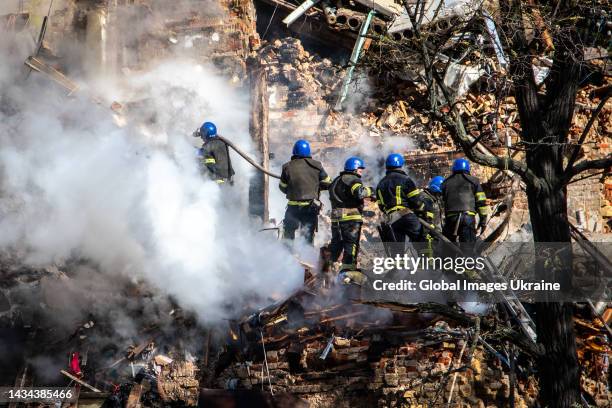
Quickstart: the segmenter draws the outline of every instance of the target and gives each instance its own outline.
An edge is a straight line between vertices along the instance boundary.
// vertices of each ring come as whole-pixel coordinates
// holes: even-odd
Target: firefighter
[[[443,231],[444,235],[450,240],[454,242],[475,242],[477,229],[482,233],[485,229],[489,213],[489,209],[486,203],[486,197],[479,180],[477,178],[470,175],[470,164],[465,158],[459,158],[454,161],[452,168],[453,174],[444,181],[441,187],[445,211],[445,219]],[[478,211],[479,217],[478,229],[476,226],[476,215]]]
[[[193,135],[203,138],[204,142],[198,153],[202,173],[207,172],[213,180],[220,184],[228,182],[232,184],[232,178],[235,173],[232,166],[229,154],[229,148],[224,142],[217,138],[217,127],[211,122],[205,122]]]
[[[377,202],[387,221],[383,224],[381,237],[384,242],[405,242],[406,238],[413,242],[426,242],[426,236],[417,216],[425,218],[426,214],[426,203],[421,190],[417,188],[414,182],[403,169],[405,159],[399,154],[390,154],[386,160],[386,175],[379,183],[376,189]]]
[[[427,215],[426,219],[429,223],[434,225],[438,230],[442,230],[442,224],[443,226],[442,218],[444,211],[444,206],[442,198],[442,194],[441,186],[444,181],[444,176],[435,176],[430,181],[427,188],[423,190],[423,193],[427,202],[426,206],[428,207]]]
[[[284,219],[284,238],[294,240],[297,228],[302,227],[305,231],[305,239],[312,244],[314,240],[314,236],[318,226],[318,215],[321,208],[319,197],[321,190],[327,190],[332,181],[319,161],[312,159],[310,145],[306,140],[298,140],[294,145],[291,160],[283,165],[279,187],[286,196],[288,201]]]
[[[337,261],[342,253],[342,264],[339,271],[357,270],[357,260],[363,219],[364,199],[372,197],[372,188],[364,186],[361,179],[362,173],[365,168],[363,160],[357,157],[351,157],[346,160],[343,171],[334,179],[329,188],[329,195],[332,208],[331,215],[331,221],[332,237],[330,247],[332,261]]]

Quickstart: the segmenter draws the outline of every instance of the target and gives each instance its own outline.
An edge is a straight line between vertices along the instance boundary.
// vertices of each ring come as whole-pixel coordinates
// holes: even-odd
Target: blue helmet
[[[344,169],[346,171],[354,171],[358,169],[363,169],[365,168],[365,164],[363,160],[361,158],[353,156],[353,157],[348,158],[345,162]]]
[[[217,129],[214,123],[210,122],[205,122],[200,128],[200,133],[201,137],[212,138],[217,136]]]
[[[469,161],[464,158],[460,158],[455,160],[452,167],[452,171],[455,172],[465,172],[469,173],[470,171],[470,166]]]
[[[296,141],[293,148],[292,154],[293,156],[304,157],[310,157],[311,153],[310,144],[305,140],[299,139],[301,140]]]
[[[388,156],[385,164],[387,169],[398,168],[399,168],[403,167],[405,162],[403,157],[402,155],[397,153],[393,153]]]
[[[441,186],[444,181],[445,180],[443,176],[434,176],[429,183],[428,187],[430,191],[437,193],[442,193]]]

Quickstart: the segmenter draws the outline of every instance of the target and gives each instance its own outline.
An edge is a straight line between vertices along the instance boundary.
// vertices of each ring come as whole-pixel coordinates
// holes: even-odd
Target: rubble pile
[[[525,345],[495,312],[479,318],[453,306],[429,303],[409,305],[392,303],[357,301],[358,291],[341,292],[333,283],[333,277],[307,269],[304,287],[288,297],[229,323],[229,334],[222,334],[224,327],[203,330],[187,313],[154,294],[144,283],[114,282],[124,301],[117,304],[116,296],[108,293],[98,300],[90,299],[90,314],[67,324],[75,305],[61,302],[61,298],[79,299],[75,293],[74,266],[66,265],[30,270],[18,268],[15,260],[3,255],[1,264],[2,291],[9,304],[9,311],[2,314],[2,327],[24,331],[19,355],[25,355],[25,366],[19,360],[6,364],[2,374],[7,384],[25,377],[28,384],[63,385],[72,380],[81,386],[81,402],[96,400],[115,406],[196,406],[202,398],[234,398],[230,394],[214,395],[206,387],[223,389],[233,393],[245,391],[295,395],[313,406],[357,407],[442,406],[450,400],[453,406],[502,406],[509,403],[511,395],[519,408],[533,406],[538,390],[533,349]],[[583,369],[582,386],[587,399],[602,407],[611,402],[607,388],[610,346],[601,322],[578,305],[575,316],[580,361]],[[119,304],[134,326],[129,337],[117,329],[126,329],[114,311]],[[43,373],[42,361],[57,360],[55,376]],[[102,300],[110,311],[105,314],[99,313]],[[509,366],[509,358],[516,358],[515,372]],[[606,311],[604,319],[611,323],[612,314]],[[20,296],[26,288],[29,298]]]
[[[577,333],[578,355],[585,374],[581,377],[581,386],[588,394],[594,397],[595,406],[608,406],[612,404],[612,398],[607,387],[601,388],[605,384],[596,380],[602,373],[606,372],[610,373],[610,365],[609,358],[611,350],[609,340],[606,336],[601,333],[601,326],[598,320],[591,322],[576,315],[574,321]]]
[[[192,361],[183,361],[175,362],[164,356],[159,355],[155,357],[155,363],[161,366],[157,381],[158,392],[162,400],[171,403],[181,403],[187,406],[195,406],[197,403],[199,392],[198,368]]]
[[[287,140],[304,137],[310,140],[316,155],[322,160],[338,162],[338,152],[345,148],[357,146],[367,140],[375,146],[381,145],[390,137],[404,137],[411,142],[410,148],[404,152],[418,182],[425,183],[431,174],[448,175],[449,164],[459,152],[445,126],[429,114],[423,85],[407,82],[395,83],[391,89],[382,82],[374,84],[372,79],[357,78],[349,89],[349,96],[353,101],[343,113],[331,109],[336,103],[346,68],[306,50],[298,39],[289,37],[275,40],[263,46],[259,53],[268,73],[268,89],[270,101],[270,149],[280,158],[289,156]],[[522,159],[525,145],[519,138],[521,127],[515,99],[508,93],[491,92],[491,77],[482,77],[468,88],[458,105],[468,132],[496,154]],[[570,185],[569,213],[573,216],[578,210],[587,211],[587,230],[598,232],[610,231],[612,205],[606,195],[603,179],[592,177]],[[610,117],[612,110],[612,101],[607,101],[581,149],[580,159],[600,159],[610,154]],[[577,141],[601,98],[612,83],[611,77],[605,77],[602,84],[588,84],[578,94],[575,120],[570,136],[570,144]],[[475,166],[474,173],[486,181],[496,171]],[[521,192],[516,199],[517,209],[527,210],[526,198]],[[522,212],[517,219],[524,220]]]
[[[307,401],[311,407],[325,406],[354,407],[447,406],[491,407],[508,405],[512,397],[516,407],[530,407],[536,403],[538,388],[534,369],[535,357],[529,350],[513,348],[521,342],[510,341],[512,331],[493,313],[482,319],[455,308],[442,305],[424,304],[407,306],[390,303],[333,302],[333,290],[316,288],[311,284],[304,291],[245,318],[232,327],[232,333],[239,333],[237,345],[225,352],[236,359],[222,370],[216,380],[216,386],[292,393]],[[605,386],[609,368],[605,357],[610,348],[600,324],[584,322],[591,327],[579,335],[583,344],[580,355],[588,368],[583,377],[586,392],[600,407],[611,402]],[[512,371],[509,360],[514,358],[517,365]]]
[[[360,340],[335,337],[331,343],[333,348],[325,361],[321,361],[321,354],[327,342],[318,340],[303,343],[301,354],[286,348],[268,351],[266,355],[270,378],[260,376],[265,363],[253,363],[247,371],[242,363],[237,363],[229,369],[240,381],[240,385],[249,388],[263,385],[265,390],[270,382],[274,390],[283,390],[299,395],[315,406],[363,407],[382,406],[426,406],[447,401],[451,396],[454,404],[461,406],[483,406],[507,403],[510,395],[510,380],[498,361],[487,356],[485,349],[479,348],[471,358],[471,367],[466,367],[466,361],[458,359],[465,342],[459,340],[437,341],[426,336],[416,341],[405,340],[398,345],[380,350],[384,335],[382,333],[360,336]],[[519,384],[515,397],[517,406],[527,407],[532,405],[537,395],[537,383],[532,376]],[[296,372],[291,370],[291,362],[299,357],[300,365]],[[439,329],[443,324],[431,328],[431,333]]]
[[[190,405],[198,399],[201,362],[204,354],[205,331],[197,324],[193,315],[182,310],[169,299],[142,281],[136,281],[119,276],[111,283],[92,266],[79,262],[36,268],[21,267],[21,258],[0,253],[0,291],[3,304],[0,313],[0,331],[7,342],[3,344],[14,348],[11,356],[0,352],[0,384],[12,384],[22,376],[30,383],[49,386],[55,384],[64,385],[71,379],[89,390],[94,389],[97,396],[124,405],[129,398],[145,401],[178,402]]]
[[[446,153],[455,149],[449,133],[444,131],[440,123],[431,120],[429,116],[421,111],[417,100],[421,98],[416,88],[406,88],[401,98],[388,104],[384,107],[362,115],[362,125],[381,130],[378,131],[383,134],[387,132],[409,135],[414,141],[416,147],[412,154]]]
[[[599,223],[599,230],[606,233],[612,232],[612,179],[609,168],[603,175],[596,171],[590,172],[596,176],[568,185],[570,208],[586,211],[588,230],[594,231],[593,224]],[[583,159],[590,160],[602,159],[612,154],[612,100],[608,99],[598,116],[595,120],[591,129],[580,150],[579,160]],[[571,142],[577,143],[593,113],[599,104],[604,94],[612,88],[612,76],[607,76],[604,86],[597,86],[589,85],[578,92],[573,126],[570,131]],[[596,208],[584,204],[590,200],[594,202],[599,201],[599,215]]]
[[[357,79],[355,85],[349,88],[358,95],[353,98],[354,109],[349,109],[345,112],[336,112],[332,108],[336,102],[341,84],[346,71],[343,67],[326,58],[322,58],[305,50],[299,39],[289,37],[275,40],[269,44],[263,46],[259,53],[268,73],[270,105],[270,144],[278,151],[282,151],[285,140],[303,136],[313,140],[313,148],[323,152],[327,149],[336,149],[358,143],[361,137],[372,137],[376,143],[380,143],[383,137],[391,135],[409,136],[417,145],[414,152],[445,152],[454,149],[449,135],[441,130],[440,124],[431,124],[428,115],[419,110],[417,100],[421,97],[414,87],[405,87],[403,94],[406,98],[387,102],[388,97],[379,98],[375,95],[370,95],[369,86],[366,80]]]
[[[197,406],[209,385],[224,390],[248,390],[297,395],[314,407],[345,407],[458,406],[463,407],[534,406],[537,395],[537,353],[494,311],[484,317],[471,315],[457,305],[373,303],[358,301],[355,293],[342,293],[333,283],[334,277],[309,271],[303,288],[286,299],[230,323],[229,336],[224,328],[201,328],[195,318],[139,280],[100,278],[85,260],[35,269],[19,267],[20,260],[0,254],[0,327],[15,335],[19,358],[3,361],[3,380],[44,385],[74,383],[116,406]],[[367,140],[380,147],[390,136],[404,136],[413,143],[405,153],[411,172],[422,186],[432,174],[447,175],[457,150],[447,130],[427,112],[423,87],[406,81],[390,89],[359,76],[350,90],[348,109],[344,113],[333,110],[347,68],[306,50],[298,38],[282,38],[263,45],[256,53],[267,70],[271,151],[285,159],[293,141],[301,136],[310,140],[317,158],[338,163],[338,154]],[[109,42],[93,49],[92,65],[99,66],[107,51],[113,64],[122,61],[120,69],[137,70],[154,58],[175,54],[173,48],[198,49],[194,57],[208,58],[237,83],[245,77],[245,58],[260,42],[255,32],[253,3],[241,1],[220,1],[219,18],[199,13],[200,2],[182,1],[174,14],[155,13],[149,32],[126,41],[109,25]],[[467,89],[459,106],[469,133],[499,155],[514,154],[507,146],[524,148],[518,137],[521,130],[515,98],[483,90],[487,80],[480,78]],[[588,403],[610,407],[612,399],[608,390],[610,345],[604,324],[577,304],[575,318],[583,393]],[[42,44],[40,57],[53,61],[62,50],[55,46],[67,31],[74,37],[88,33],[91,40],[106,16],[117,25],[118,6],[76,8],[78,2],[68,3],[53,12],[48,41]],[[580,181],[568,186],[569,212],[586,211],[586,231],[612,231],[612,182],[607,174]],[[476,167],[473,173],[488,181],[484,186],[492,203],[525,214],[526,204],[518,181],[502,172]],[[580,151],[579,159],[597,159],[609,156],[612,130],[612,101],[607,101]],[[608,76],[601,84],[585,86],[578,95],[575,119],[571,132],[571,142],[576,142],[612,81]],[[365,15],[348,9],[337,9],[335,28],[355,32]],[[379,236],[373,221],[364,226],[364,240]],[[49,360],[61,361],[63,369],[43,376]],[[151,14],[153,2],[141,1],[134,5]],[[88,286],[75,279],[84,269],[88,274]],[[13,17],[5,23],[18,26],[21,20]],[[606,323],[612,322],[612,313],[607,312]],[[211,343],[211,332],[218,334]]]
[[[289,37],[282,39],[277,39],[263,47],[259,53],[266,66],[270,85],[271,121],[280,124],[278,132],[303,134],[314,133],[315,137],[327,140],[333,139],[336,144],[351,143],[357,138],[356,132],[367,130],[371,136],[383,136],[389,134],[410,136],[416,144],[415,153],[447,152],[455,148],[447,130],[427,113],[423,100],[425,91],[420,84],[405,83],[374,93],[361,95],[363,100],[359,101],[359,114],[348,112],[338,113],[331,109],[338,96],[338,90],[345,72],[344,68],[305,50],[299,39]],[[515,146],[521,129],[516,102],[513,96],[508,95],[498,99],[496,93],[480,91],[481,86],[477,83],[465,96],[459,106],[471,135],[482,140],[489,147],[498,151],[506,145],[506,138],[510,138]],[[607,78],[607,83],[602,86],[588,85],[578,93],[577,110],[571,136],[577,140],[603,93],[612,83],[612,79]],[[596,149],[595,156],[604,156],[609,153],[610,118],[612,102],[608,101],[590,133],[592,139],[583,148],[584,154]],[[358,78],[353,91],[361,91]],[[272,133],[271,138],[276,139],[283,136]]]
[[[278,87],[273,97],[277,107],[283,105],[288,110],[295,108],[305,108],[314,103],[321,113],[327,109],[326,101],[330,101],[334,88],[338,85],[340,68],[333,65],[329,59],[319,57],[315,54],[311,55],[302,45],[299,39],[289,37],[282,40],[276,40],[262,48],[259,52],[261,58],[267,66],[268,80],[275,83],[282,84],[287,88]]]

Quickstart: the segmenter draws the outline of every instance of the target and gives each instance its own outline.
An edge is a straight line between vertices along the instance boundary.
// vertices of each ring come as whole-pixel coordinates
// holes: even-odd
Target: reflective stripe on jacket
[[[418,213],[425,212],[425,204],[421,190],[417,188],[413,180],[402,170],[395,169],[393,170],[387,170],[385,177],[379,183],[376,189],[377,202],[381,210],[387,214],[399,210],[408,208]]]
[[[371,188],[363,185],[361,178],[357,173],[350,171],[342,171],[339,176],[335,178],[329,188],[330,200],[332,208],[332,221],[362,221],[361,213],[363,209],[365,198],[371,196],[372,192]]]

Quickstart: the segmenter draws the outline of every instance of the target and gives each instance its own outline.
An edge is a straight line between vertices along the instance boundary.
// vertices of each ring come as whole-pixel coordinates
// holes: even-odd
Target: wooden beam
[[[251,137],[258,149],[260,156],[260,163],[265,169],[269,169],[269,104],[267,74],[259,56],[248,59],[247,67],[249,76],[250,94],[250,115],[249,128]],[[269,176],[258,171],[251,180],[251,184],[249,194],[249,210],[250,214],[260,217],[264,223],[268,221],[269,217],[269,205],[268,201],[269,185]]]
[[[69,373],[64,370],[60,370],[61,373],[72,380],[81,385],[95,392],[102,392],[102,391],[81,380],[77,377]]]
[[[71,94],[77,91],[79,87],[72,81],[59,71],[47,64],[42,60],[32,56],[31,56],[26,59],[25,64],[27,66],[33,70],[47,75],[51,79],[62,86],[64,88]]]
[[[128,400],[126,404],[126,408],[139,408],[141,407],[140,400],[143,390],[143,386],[142,385],[137,383],[132,388],[128,397]]]

